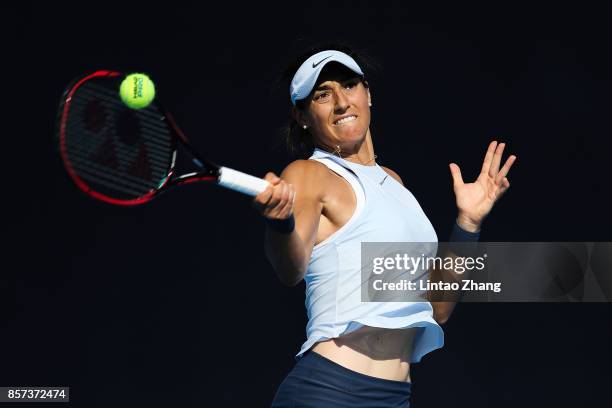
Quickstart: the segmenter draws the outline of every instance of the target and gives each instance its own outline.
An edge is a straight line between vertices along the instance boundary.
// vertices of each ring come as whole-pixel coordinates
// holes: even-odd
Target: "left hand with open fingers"
[[[470,231],[478,231],[483,220],[488,215],[496,201],[507,191],[510,186],[507,176],[510,169],[516,160],[516,155],[510,155],[500,170],[500,166],[505,144],[492,141],[487,149],[480,174],[473,183],[464,183],[459,166],[453,162],[449,165],[452,178],[458,213],[457,221],[461,227]]]

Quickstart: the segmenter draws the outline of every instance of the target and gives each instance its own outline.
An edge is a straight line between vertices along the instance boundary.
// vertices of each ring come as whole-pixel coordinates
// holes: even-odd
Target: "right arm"
[[[266,225],[265,240],[265,253],[282,283],[288,286],[295,286],[302,280],[305,274],[316,239],[318,227],[323,205],[323,187],[326,173],[323,165],[313,161],[303,160],[298,160],[291,163],[281,174],[280,178],[272,173],[268,173],[265,178],[271,185],[254,199],[254,206],[264,217],[280,220],[293,216],[295,220],[295,229],[289,233],[281,233]]]

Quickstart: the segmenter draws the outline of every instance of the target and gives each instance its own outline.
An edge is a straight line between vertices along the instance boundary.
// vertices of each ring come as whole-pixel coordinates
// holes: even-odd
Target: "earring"
[[[372,103],[370,101],[369,103],[369,107],[372,107]]]
[[[305,130],[309,127],[307,125],[303,125],[303,129]]]

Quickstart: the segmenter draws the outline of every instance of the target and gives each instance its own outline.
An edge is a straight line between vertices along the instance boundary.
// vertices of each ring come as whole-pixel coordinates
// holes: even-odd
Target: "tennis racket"
[[[101,70],[76,79],[66,88],[59,106],[57,128],[60,155],[68,174],[77,187],[91,197],[115,205],[132,206],[146,203],[165,191],[175,186],[196,182],[213,183],[255,197],[269,185],[268,181],[208,161],[196,152],[175,122],[170,113],[163,109],[157,99],[145,108],[137,110],[128,108],[120,99],[119,88],[125,74],[119,72]],[[199,171],[178,175],[174,175],[177,152],[180,143],[190,155]]]

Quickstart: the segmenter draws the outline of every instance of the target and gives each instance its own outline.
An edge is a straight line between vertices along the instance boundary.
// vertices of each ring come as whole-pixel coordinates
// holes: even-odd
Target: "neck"
[[[345,160],[359,164],[371,166],[374,166],[376,157],[374,150],[370,129],[368,128],[365,138],[357,144],[350,145],[352,144],[337,145],[341,148],[339,152],[336,145],[332,146],[325,146],[323,149]]]

